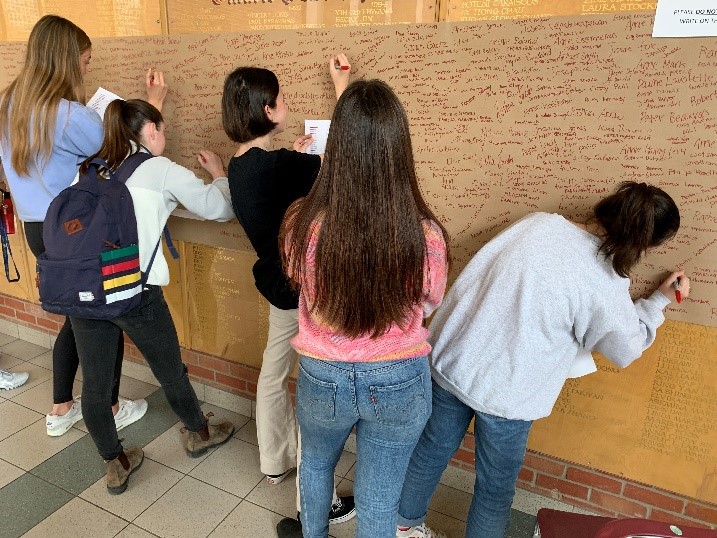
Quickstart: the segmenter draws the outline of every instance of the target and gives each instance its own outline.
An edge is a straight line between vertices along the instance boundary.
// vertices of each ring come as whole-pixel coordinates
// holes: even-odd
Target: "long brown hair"
[[[144,126],[148,123],[154,123],[159,129],[163,122],[163,117],[158,109],[146,101],[139,99],[134,99],[125,101],[118,99],[113,101],[106,107],[104,118],[104,134],[102,144],[99,151],[93,156],[84,161],[79,169],[82,174],[89,168],[89,162],[97,156],[107,162],[111,170],[115,170],[125,159],[128,155],[138,152],[142,146],[141,133]]]
[[[599,224],[603,231],[602,242],[599,249],[607,258],[612,258],[612,265],[617,274],[623,277],[628,277],[631,270],[638,262],[646,250],[664,243],[676,234],[680,225],[679,211],[673,199],[662,189],[649,184],[628,181],[621,183],[615,192],[594,205],[592,220]]]
[[[324,158],[316,183],[307,197],[294,203],[288,210],[280,233],[280,246],[284,245],[288,234],[292,241],[283,257],[286,270],[298,278],[306,273],[306,258],[312,233],[320,223],[315,269],[315,300],[311,307],[332,327],[349,337],[370,334],[375,337],[385,333],[391,325],[405,322],[411,308],[422,301],[426,241],[422,220],[430,219],[442,228],[447,243],[447,235],[421,196],[416,175],[408,121],[400,101],[388,85],[378,80],[353,82],[342,94],[334,111]]]
[[[0,118],[1,126],[0,137],[11,146],[11,166],[20,175],[29,175],[29,162],[49,157],[52,151],[58,105],[61,99],[84,103],[85,96],[80,65],[80,55],[92,46],[86,33],[70,21],[56,15],[45,15],[34,25],[28,40],[25,63],[17,78],[5,89],[0,98]]]

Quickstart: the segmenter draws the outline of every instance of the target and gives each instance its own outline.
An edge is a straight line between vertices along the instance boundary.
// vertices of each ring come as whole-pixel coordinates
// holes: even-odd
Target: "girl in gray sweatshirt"
[[[430,326],[432,349],[433,413],[412,456],[402,494],[398,533],[400,537],[433,536],[423,523],[431,496],[446,465],[464,437],[471,419],[475,417],[476,477],[474,496],[467,521],[466,537],[503,538],[532,420],[549,415],[566,379],[573,374],[585,352],[597,351],[622,368],[628,365],[653,343],[657,329],[664,321],[663,309],[670,303],[676,280],[683,298],[689,295],[689,280],[681,270],[673,273],[646,299],[630,299],[628,274],[646,251],[674,237],[679,227],[679,212],[673,200],[663,190],[644,183],[626,182],[595,206],[592,217],[585,223],[572,222],[557,214],[531,213],[498,235],[475,255],[450,289]]]

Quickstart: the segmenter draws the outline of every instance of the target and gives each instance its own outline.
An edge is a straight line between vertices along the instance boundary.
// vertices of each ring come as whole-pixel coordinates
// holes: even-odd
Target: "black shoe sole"
[[[278,538],[303,538],[301,523],[299,521],[289,518],[284,518],[277,524],[276,529]]]

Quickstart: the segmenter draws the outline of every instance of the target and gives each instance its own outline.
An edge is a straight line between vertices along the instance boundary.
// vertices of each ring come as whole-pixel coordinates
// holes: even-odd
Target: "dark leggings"
[[[205,426],[206,421],[182,360],[176,329],[160,286],[148,285],[142,293],[141,304],[123,316],[109,320],[72,318],[72,322],[83,369],[82,408],[86,426],[102,458],[106,460],[115,459],[123,449],[116,430],[112,415],[108,407],[110,375],[113,361],[113,348],[123,331],[127,333],[145,358],[155,377],[160,383],[169,404],[189,431],[198,432]]]
[[[65,318],[65,321],[57,336],[53,351],[53,404],[60,404],[73,400],[72,388],[79,364],[79,359],[73,331],[69,318]],[[45,251],[42,230],[43,222],[27,222],[23,224],[28,245],[33,254],[37,257]],[[118,404],[119,388],[124,348],[124,340],[122,334],[118,340],[117,353],[114,368],[114,373],[112,391],[112,405]]]

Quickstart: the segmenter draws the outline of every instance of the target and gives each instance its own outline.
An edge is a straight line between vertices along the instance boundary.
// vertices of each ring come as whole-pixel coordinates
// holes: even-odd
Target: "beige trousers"
[[[290,341],[298,332],[298,309],[282,310],[270,305],[268,338],[257,386],[256,423],[260,457],[260,471],[268,475],[277,475],[299,465],[300,457],[298,430],[288,385],[289,376],[295,369],[298,357],[294,349],[290,346]],[[297,511],[300,511],[298,471],[296,475],[297,495]],[[334,502],[338,499],[334,489]]]
[[[289,341],[298,333],[298,309],[282,310],[270,305],[269,316],[269,328],[267,345],[263,355],[263,361],[257,385],[256,416],[257,433],[260,456],[260,468],[263,474],[278,475],[297,466],[297,428],[294,410],[288,388],[288,380],[296,365],[297,355]]]

